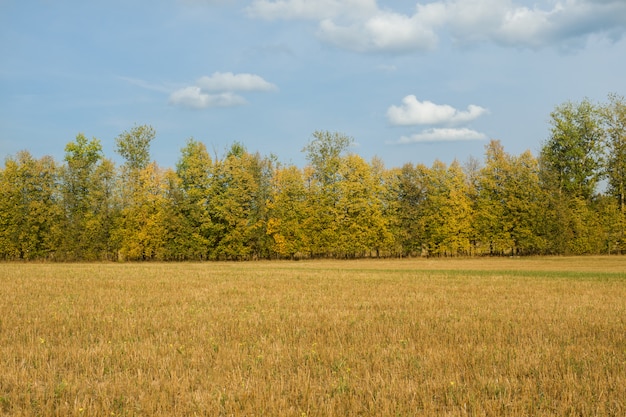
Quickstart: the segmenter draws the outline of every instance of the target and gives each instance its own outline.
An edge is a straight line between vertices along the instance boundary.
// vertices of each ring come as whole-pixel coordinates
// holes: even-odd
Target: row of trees
[[[355,153],[349,153],[351,139],[338,133],[316,132],[304,149],[309,163],[305,168],[280,163],[275,157],[252,153],[236,142],[221,157],[211,156],[202,141],[188,140],[174,169],[163,169],[150,159],[150,145],[157,133],[149,126],[137,126],[116,138],[117,152],[125,161],[120,167],[104,156],[100,142],[80,134],[65,147],[65,158],[61,164],[47,156],[37,159],[26,150],[8,158],[0,172],[0,258],[7,260],[188,260],[329,257],[500,255],[625,253],[626,249],[626,106],[622,97],[610,94],[608,102],[597,105],[587,101],[561,104],[552,112],[550,135],[537,158],[529,150],[519,155],[508,154],[498,140],[487,144],[483,162],[471,159],[465,163],[408,164],[388,170],[378,158],[368,162]]]

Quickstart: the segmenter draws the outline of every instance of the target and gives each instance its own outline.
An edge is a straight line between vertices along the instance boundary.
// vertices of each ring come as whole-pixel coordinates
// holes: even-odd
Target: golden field
[[[384,260],[221,263],[64,264],[0,264],[0,416],[342,416],[359,415],[388,416],[541,415],[626,416],[626,257],[518,258],[514,259]]]

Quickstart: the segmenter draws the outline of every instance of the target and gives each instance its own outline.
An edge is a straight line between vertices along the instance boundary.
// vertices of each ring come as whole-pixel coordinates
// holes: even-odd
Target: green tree
[[[150,145],[156,136],[156,131],[152,126],[146,125],[135,126],[128,131],[121,133],[116,139],[117,153],[125,159],[127,168],[131,171],[139,171],[146,168],[150,163]]]
[[[212,221],[212,232],[215,237],[215,245],[212,257],[219,259],[248,259],[267,255],[270,244],[266,229],[267,221],[267,209],[265,204],[270,194],[271,181],[268,176],[271,171],[271,162],[262,158],[257,154],[249,154],[240,143],[234,143],[223,160],[215,162],[214,166],[209,203],[209,210]]]
[[[339,184],[342,178],[340,172],[343,155],[352,143],[352,138],[339,133],[333,133],[325,131],[317,131],[313,133],[313,138],[303,149],[310,164],[310,169],[305,170],[309,204],[311,205],[313,216],[307,223],[307,229],[311,237],[311,251],[313,256],[326,256],[333,255],[337,247],[336,243],[339,239],[338,229],[341,213],[337,206],[340,198],[340,191]]]
[[[480,172],[477,182],[478,196],[476,202],[476,226],[479,239],[487,245],[489,254],[501,254],[540,253],[546,249],[546,244],[548,208],[544,191],[540,187],[538,162],[528,150],[519,156],[513,156],[507,153],[499,141],[493,140],[486,147],[485,164]]]
[[[607,143],[606,172],[608,180],[608,193],[616,199],[619,210],[615,214],[617,217],[614,222],[615,227],[617,227],[617,241],[615,245],[622,251],[626,251],[626,132],[626,103],[623,96],[619,96],[616,94],[610,94],[608,103],[602,106],[601,113],[607,138]]]
[[[14,157],[6,158],[4,169],[0,173],[0,256],[5,259],[21,259],[25,260],[48,259],[54,259],[60,240],[62,231],[60,227],[62,216],[61,201],[58,183],[59,170],[53,159],[47,155],[37,160],[27,151],[21,151]]]
[[[550,137],[543,146],[541,151],[542,167],[544,171],[544,181],[548,182],[564,197],[580,197],[588,200],[593,196],[602,173],[601,168],[601,159],[604,136],[598,107],[587,100],[577,103],[568,102],[556,107],[551,114],[551,128]]]
[[[121,187],[121,211],[116,223],[114,236],[120,258],[132,260],[144,260],[161,259],[165,257],[167,237],[165,223],[167,211],[165,172],[154,162],[150,162],[150,144],[156,135],[154,129],[150,126],[143,125],[134,127],[129,131],[123,133],[116,138],[117,151],[125,160],[122,169],[120,183]]]
[[[177,253],[186,259],[205,259],[209,256],[210,248],[214,243],[212,233],[212,223],[209,210],[209,201],[211,190],[211,184],[213,172],[213,162],[204,144],[193,139],[189,139],[186,145],[181,152],[181,157],[176,166],[176,175],[179,180],[171,179],[169,183],[169,195],[171,215],[177,220],[168,222]]]
[[[88,141],[83,134],[78,134],[75,141],[67,144],[65,150],[65,165],[62,170],[62,193],[65,213],[64,238],[59,249],[64,252],[67,259],[82,260],[94,260],[109,257],[107,253],[112,211],[112,197],[111,182],[113,173],[111,164],[103,159],[102,148],[99,140],[94,138]]]
[[[395,178],[393,182],[390,182],[394,188],[393,192],[395,203],[394,217],[397,223],[396,234],[404,255],[421,255],[426,248],[424,213],[428,190],[428,168],[422,164],[415,165],[407,163],[395,171]]]

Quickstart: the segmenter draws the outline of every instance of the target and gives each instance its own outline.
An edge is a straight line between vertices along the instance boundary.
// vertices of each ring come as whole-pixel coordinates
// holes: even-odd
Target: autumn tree
[[[176,178],[172,178],[169,183],[170,219],[168,226],[171,231],[172,245],[177,249],[171,249],[186,259],[205,259],[209,256],[210,248],[214,243],[212,233],[212,223],[209,210],[210,204],[211,183],[213,174],[213,162],[204,144],[193,139],[189,139],[181,151],[181,156],[176,165]]]
[[[339,168],[338,199],[335,207],[337,218],[336,226],[337,238],[334,244],[333,252],[341,256],[354,257],[361,257],[384,245],[389,238],[389,233],[384,215],[384,205],[381,179],[368,163],[356,154],[349,154],[341,159],[341,163]]]
[[[166,235],[164,224],[166,218],[164,209],[166,205],[164,184],[163,180],[165,173],[155,162],[150,163],[150,143],[155,137],[155,131],[151,126],[134,126],[130,131],[123,133],[116,138],[117,151],[125,160],[122,169],[121,182],[122,208],[116,226],[114,236],[121,258],[135,260],[149,260],[163,257]]]
[[[428,193],[424,202],[423,219],[426,248],[429,254],[442,256],[469,254],[470,248],[470,238],[472,234],[472,209],[467,189],[467,183],[462,168],[456,160],[448,168],[442,161],[435,161],[428,173]]]
[[[486,147],[485,162],[477,181],[478,198],[476,202],[476,226],[479,238],[488,248],[489,254],[500,254],[539,253],[545,250],[546,218],[551,213],[547,210],[546,197],[540,186],[538,162],[528,150],[519,156],[513,156],[507,153],[499,141],[493,140]]]
[[[401,244],[404,255],[421,255],[426,250],[427,246],[425,227],[425,204],[428,194],[429,171],[427,167],[422,164],[414,165],[410,163],[405,163],[395,174],[394,191],[396,202],[395,216],[397,220],[397,238]]]
[[[6,158],[4,169],[0,173],[0,257],[11,260],[20,259],[26,260],[45,259],[54,259],[62,236],[61,224],[62,212],[60,201],[60,191],[58,185],[59,170],[54,160],[49,155],[36,160],[28,151],[19,151],[15,157]]]
[[[270,194],[271,180],[271,162],[257,154],[250,154],[241,143],[234,143],[223,160],[216,161],[213,167],[213,172],[209,202],[209,207],[215,244],[212,257],[219,259],[249,259],[253,257],[266,256],[270,238],[267,234],[266,229],[268,215],[265,203]]]
[[[61,172],[63,205],[65,217],[64,232],[64,238],[61,243],[60,250],[64,252],[67,259],[84,260],[106,259],[110,257],[109,246],[109,237],[115,213],[114,194],[114,168],[112,163],[103,158],[102,149],[99,139],[94,138],[89,140],[82,134],[78,134],[75,141],[66,144],[65,164]]]
[[[277,167],[272,180],[272,192],[268,202],[269,216],[266,233],[273,238],[271,249],[281,257],[295,258],[308,255],[310,248],[310,237],[307,224],[313,213],[310,209],[307,198],[307,190],[305,185],[303,172],[297,167],[292,165]]]
[[[354,139],[339,133],[333,133],[326,131],[315,131],[312,139],[303,149],[310,164],[310,169],[306,170],[308,175],[306,179],[309,203],[314,216],[309,223],[310,227],[308,231],[311,237],[311,250],[313,255],[331,255],[337,247],[336,243],[339,239],[337,227],[341,213],[337,205],[340,198],[340,189],[342,157],[352,143]]]
[[[613,197],[618,206],[618,211],[610,210],[606,213],[615,213],[610,217],[615,217],[611,221],[614,226],[618,229],[617,234],[617,242],[613,245],[615,249],[619,248],[622,252],[626,250],[626,103],[623,96],[619,96],[616,94],[609,94],[609,102],[601,107],[601,114],[607,139],[606,152],[606,165],[605,169],[608,180],[608,193]]]

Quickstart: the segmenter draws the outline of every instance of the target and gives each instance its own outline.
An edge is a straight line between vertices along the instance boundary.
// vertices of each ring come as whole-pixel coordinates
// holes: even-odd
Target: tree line
[[[304,149],[308,163],[303,169],[248,150],[235,141],[222,156],[211,156],[202,142],[188,139],[174,168],[162,168],[150,158],[150,145],[157,133],[151,126],[136,126],[116,137],[116,151],[125,161],[119,166],[104,156],[100,140],[79,135],[65,146],[65,157],[61,163],[48,156],[37,158],[25,150],[7,158],[0,172],[0,260],[110,261],[139,260],[220,260],[437,256],[529,255],[548,254],[613,254],[626,252],[626,105],[623,97],[611,93],[606,103],[595,104],[587,100],[561,104],[550,114],[550,133],[537,158],[529,150],[519,155],[508,154],[497,139],[485,145],[484,160],[471,158],[464,163],[407,164],[387,169],[379,158],[368,161],[349,150],[353,139],[336,132],[316,131]]]

